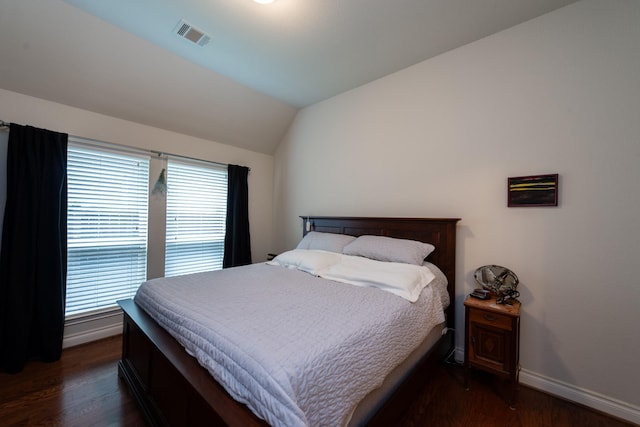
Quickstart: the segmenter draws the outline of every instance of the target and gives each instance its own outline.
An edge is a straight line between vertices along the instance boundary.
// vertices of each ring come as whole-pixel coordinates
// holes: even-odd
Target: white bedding
[[[394,262],[382,262],[358,256],[347,255],[324,251],[314,250],[294,249],[278,256],[266,264],[293,268],[310,273],[323,278],[357,286],[374,287],[394,294],[413,302],[417,300],[421,292],[435,277],[432,271],[425,265],[420,266],[411,264]]]
[[[442,289],[446,290],[441,273],[423,290],[415,303],[376,288],[353,286],[320,278],[306,272],[261,264],[171,278],[155,279],[142,284],[134,300],[187,349],[235,399],[246,404],[254,413],[274,426],[342,426],[348,423],[358,402],[371,391],[380,386],[386,375],[418,345],[435,325],[444,321]]]

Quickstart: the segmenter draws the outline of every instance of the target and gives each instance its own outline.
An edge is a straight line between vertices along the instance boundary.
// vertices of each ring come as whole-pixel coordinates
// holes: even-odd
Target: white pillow
[[[421,266],[428,255],[436,249],[433,245],[413,240],[393,238],[381,236],[363,235],[358,238],[344,247],[343,253],[347,255],[361,256],[375,260],[413,264]]]
[[[277,265],[288,268],[300,270],[317,276],[318,275],[332,265],[340,262],[342,255],[338,253],[318,250],[295,249],[283,253],[277,256],[271,261],[266,263],[270,265]]]
[[[311,231],[307,233],[297,246],[297,249],[320,250],[342,253],[344,247],[355,240],[356,238],[353,236],[341,234],[327,233]]]
[[[383,262],[362,257],[345,255],[340,263],[333,264],[324,270],[320,271],[320,277],[335,281],[346,283],[358,286],[373,287],[386,291],[401,297],[411,302],[417,301],[424,287],[431,283],[435,277],[429,268],[405,263]]]

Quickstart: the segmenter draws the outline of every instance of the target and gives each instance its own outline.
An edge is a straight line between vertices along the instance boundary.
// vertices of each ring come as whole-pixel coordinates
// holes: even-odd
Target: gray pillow
[[[392,238],[381,236],[363,235],[358,238],[344,247],[343,253],[347,255],[352,255],[366,257],[374,260],[422,265],[424,260],[435,248],[433,245],[413,240]]]
[[[311,231],[307,233],[297,246],[297,249],[320,250],[342,253],[344,247],[355,240],[356,238],[353,236],[341,234],[327,233]]]

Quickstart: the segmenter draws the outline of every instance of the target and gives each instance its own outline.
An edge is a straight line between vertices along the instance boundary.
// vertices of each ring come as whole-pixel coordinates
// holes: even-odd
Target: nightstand
[[[483,300],[468,296],[464,303],[465,309],[465,346],[464,377],[465,389],[469,384],[470,368],[480,369],[497,375],[503,379],[509,380],[510,388],[509,405],[513,408],[516,402],[517,394],[519,367],[519,353],[520,301],[513,301],[513,305],[503,304],[497,304],[495,298]]]

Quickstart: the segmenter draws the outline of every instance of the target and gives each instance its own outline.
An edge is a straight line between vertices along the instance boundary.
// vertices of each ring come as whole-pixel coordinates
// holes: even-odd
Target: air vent
[[[180,20],[180,21],[174,30],[175,34],[187,40],[200,46],[204,46],[210,41],[211,37],[205,33],[184,20]]]

